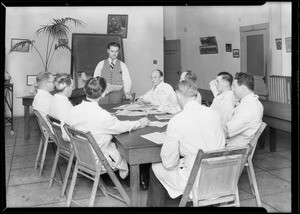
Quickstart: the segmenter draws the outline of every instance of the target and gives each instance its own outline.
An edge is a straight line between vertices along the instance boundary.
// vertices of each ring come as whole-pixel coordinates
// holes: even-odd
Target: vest
[[[117,59],[115,64],[114,69],[111,69],[109,64],[109,60],[107,58],[104,62],[101,72],[101,77],[105,78],[106,82],[112,85],[123,85],[122,73],[120,61]],[[119,91],[110,92],[108,95],[107,94],[104,98],[100,99],[99,104],[113,104],[120,103],[122,102],[123,94],[123,90]]]

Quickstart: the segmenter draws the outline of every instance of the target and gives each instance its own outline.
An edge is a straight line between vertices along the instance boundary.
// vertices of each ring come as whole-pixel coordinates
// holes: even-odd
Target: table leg
[[[24,106],[24,136],[25,140],[28,140],[29,138],[29,130],[30,132],[29,128],[30,124],[29,123],[29,106],[25,105]]]
[[[270,151],[272,152],[276,152],[276,129],[271,127],[270,128]]]
[[[135,165],[130,165],[130,180],[131,198],[131,206],[133,207],[137,207],[139,206],[140,196],[139,187],[140,179],[139,165],[137,164]]]

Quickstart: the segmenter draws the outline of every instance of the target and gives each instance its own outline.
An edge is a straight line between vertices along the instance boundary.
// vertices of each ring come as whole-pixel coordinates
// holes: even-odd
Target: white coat
[[[220,118],[217,112],[205,106],[199,104],[194,100],[187,103],[182,111],[173,117],[169,122],[167,129],[167,135],[161,150],[161,154],[162,163],[158,163],[152,164],[152,168],[156,176],[168,192],[171,198],[175,198],[182,194],[186,185],[196,156],[199,149],[206,151],[220,149],[224,148],[225,144],[225,138],[222,127]],[[181,155],[183,158],[179,159]]]

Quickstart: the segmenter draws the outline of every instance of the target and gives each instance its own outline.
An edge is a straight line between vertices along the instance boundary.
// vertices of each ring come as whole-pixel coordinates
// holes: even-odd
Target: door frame
[[[246,70],[247,61],[246,54],[245,54],[247,50],[246,46],[244,45],[246,41],[244,41],[244,34],[247,32],[261,30],[266,30],[266,38],[264,38],[264,59],[265,57],[264,64],[265,70],[264,75],[265,79],[265,83],[269,94],[268,83],[270,71],[270,58],[271,54],[270,45],[270,24],[268,23],[261,23],[263,24],[258,24],[240,27],[240,39],[241,57],[241,61],[240,66],[241,72],[245,72]]]

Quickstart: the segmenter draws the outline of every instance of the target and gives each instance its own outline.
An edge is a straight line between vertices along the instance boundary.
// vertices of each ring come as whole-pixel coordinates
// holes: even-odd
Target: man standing
[[[224,125],[225,134],[227,134],[226,145],[228,147],[242,147],[247,145],[251,140],[254,136],[255,133],[259,128],[261,124],[263,115],[263,107],[261,103],[258,99],[258,96],[254,94],[254,80],[253,76],[247,73],[236,73],[233,83],[233,92],[236,98],[240,100],[240,101],[234,109],[232,118]]]
[[[216,80],[215,79],[211,85],[212,90],[213,92],[212,84],[214,84],[218,93],[215,97],[210,107],[218,112],[220,115],[222,123],[228,122],[231,118],[233,114],[233,110],[235,106],[238,101],[238,99],[236,99],[234,94],[231,88],[233,80],[233,78],[231,74],[227,72],[223,71],[218,74]]]
[[[197,87],[194,83],[183,80],[184,81],[179,82],[176,92],[177,99],[182,111],[176,115],[169,121],[166,134],[166,138],[162,146],[160,155],[163,163],[153,163],[150,172],[150,180],[148,192],[147,206],[166,206],[167,202],[183,194],[185,188],[198,151],[200,148],[204,151],[223,149],[225,145],[225,139],[220,118],[214,110],[200,104],[196,101],[197,93]]]
[[[120,45],[116,42],[112,42],[107,45],[107,51],[109,56],[108,59],[103,60],[99,62],[95,69],[94,77],[100,76],[104,78],[107,82],[107,88],[103,95],[105,98],[101,99],[101,103],[121,103],[123,96],[123,91],[126,99],[131,99],[131,92],[130,94],[131,86],[131,80],[129,72],[127,66],[121,61],[117,59],[118,54],[120,49]]]
[[[163,81],[163,73],[160,69],[156,69],[151,73],[151,78],[152,84],[154,87],[144,95],[138,98],[137,101],[141,103],[150,103],[150,104],[158,106],[158,110],[161,111],[171,106],[175,106],[177,105],[176,96],[172,86],[164,82]]]

